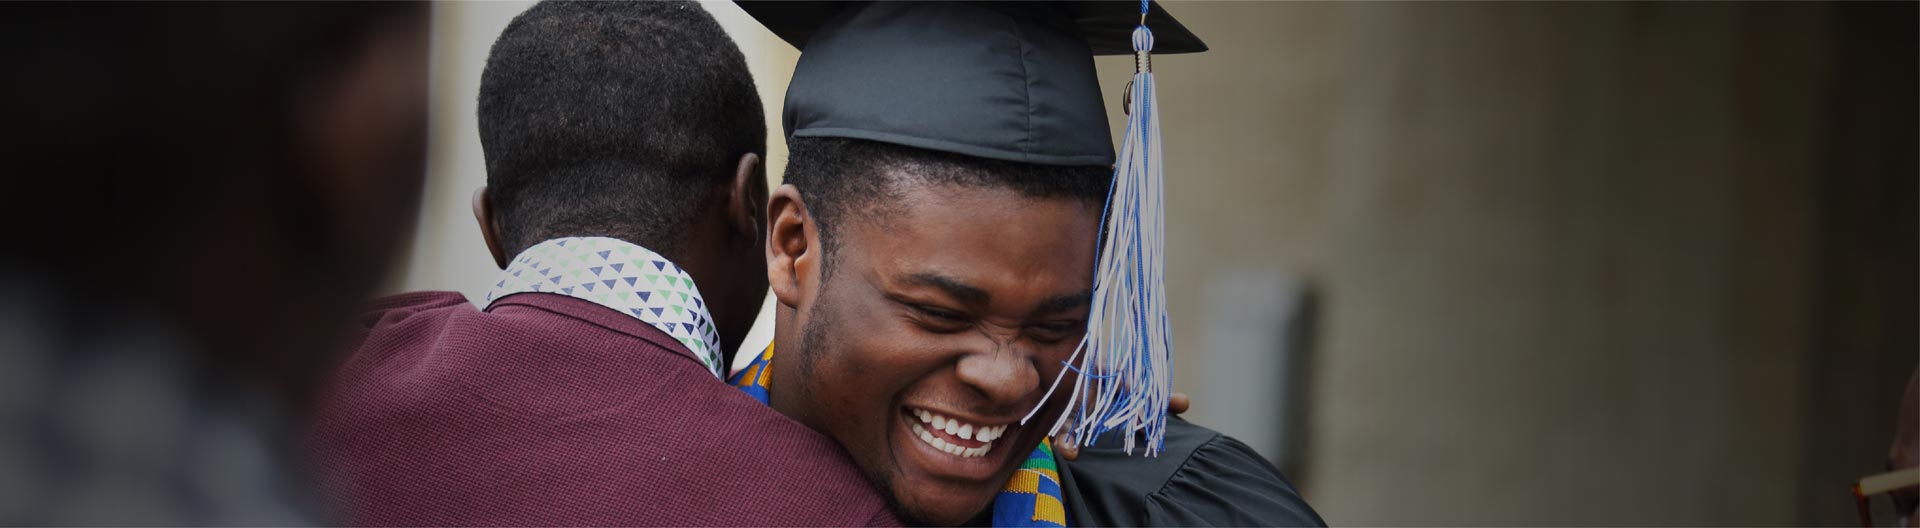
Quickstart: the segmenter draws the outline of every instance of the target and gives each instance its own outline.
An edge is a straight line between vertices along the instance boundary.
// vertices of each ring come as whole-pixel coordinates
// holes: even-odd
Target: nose
[[[1010,340],[995,340],[990,349],[969,354],[958,362],[956,369],[958,378],[964,383],[976,389],[995,405],[1012,408],[1031,403],[1028,399],[1036,397],[1040,376],[1032,360],[1032,355]]]

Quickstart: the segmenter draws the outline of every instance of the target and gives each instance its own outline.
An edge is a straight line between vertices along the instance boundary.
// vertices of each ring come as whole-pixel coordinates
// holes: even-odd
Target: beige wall
[[[530,6],[532,2],[451,2],[436,4],[433,13],[432,72],[429,80],[432,97],[427,183],[412,246],[391,289],[395,291],[422,290],[457,290],[473,300],[483,299],[495,268],[486,250],[470,208],[472,193],[485,183],[485,166],[479,145],[476,119],[478,86],[488,50],[499,33],[513,17]]]
[[[1297,479],[1314,505],[1334,524],[1747,524],[1846,521],[1851,513],[1807,498],[1844,490],[1802,481],[1811,464],[1849,475],[1858,463],[1810,458],[1804,437],[1812,415],[1806,378],[1819,236],[1817,178],[1829,156],[1829,9],[1809,4],[1357,3],[1174,3],[1168,8],[1214,47],[1210,53],[1156,59],[1169,173],[1168,264],[1179,368],[1176,387],[1198,395],[1194,419],[1230,431],[1259,410],[1271,386],[1212,383],[1211,348],[1228,342],[1209,321],[1249,305],[1231,294],[1233,280],[1306,285],[1320,301],[1306,383],[1306,430]],[[492,274],[466,205],[484,176],[473,120],[474,99],[487,47],[523,3],[447,3],[436,10],[435,125],[430,183],[417,242],[396,289],[454,289],[478,299]],[[728,4],[708,4],[742,46],[760,84],[773,132],[795,53]],[[1132,70],[1126,57],[1098,61],[1119,134],[1118,94]],[[1914,363],[1895,361],[1891,376],[1903,381]],[[784,147],[774,140],[773,175],[785,163]]]
[[[1304,470],[1295,475],[1319,510],[1334,524],[1751,524],[1850,521],[1843,478],[1876,471],[1900,380],[1913,370],[1913,347],[1811,351],[1819,190],[1835,148],[1822,134],[1858,124],[1830,115],[1833,24],[1828,9],[1808,4],[1357,3],[1178,3],[1169,7],[1213,46],[1211,53],[1156,59],[1169,173],[1169,283],[1183,390],[1220,398],[1258,389],[1214,384],[1205,316],[1220,312],[1210,283],[1256,270],[1301,279],[1320,295],[1318,344],[1310,361]],[[1860,386],[1891,387],[1809,411],[1808,372],[1856,351],[1892,368],[1854,378]],[[1871,422],[1851,453],[1813,452],[1802,445],[1816,421],[1863,405],[1884,413],[1848,413]],[[1207,414],[1208,400],[1198,398],[1195,419],[1227,430],[1243,417]],[[1105,86],[1125,85],[1126,58],[1102,60]],[[1911,46],[1870,49],[1911,70]],[[1903,139],[1912,137],[1911,105],[1888,120]],[[1894,165],[1871,181],[1912,182],[1911,166]],[[1901,233],[1911,212],[1889,224],[1863,224],[1875,233]],[[1886,154],[1914,158],[1912,140]],[[1911,249],[1882,256],[1903,259],[1912,274]],[[1890,306],[1912,313],[1910,294]],[[1890,275],[1865,284],[1907,284]],[[1894,210],[1912,211],[1909,191]]]

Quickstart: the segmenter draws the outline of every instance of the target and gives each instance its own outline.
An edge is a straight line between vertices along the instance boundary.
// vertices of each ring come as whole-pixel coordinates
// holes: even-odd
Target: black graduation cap
[[[1129,1],[1083,2],[809,2],[739,1],[739,6],[802,53],[786,97],[783,122],[787,137],[836,137],[862,139],[994,159],[1049,165],[1108,165],[1114,162],[1114,149],[1092,55],[1133,54],[1132,33],[1141,23],[1142,3]],[[1206,51],[1205,45],[1156,3],[1149,3],[1145,24],[1153,28],[1154,54]]]

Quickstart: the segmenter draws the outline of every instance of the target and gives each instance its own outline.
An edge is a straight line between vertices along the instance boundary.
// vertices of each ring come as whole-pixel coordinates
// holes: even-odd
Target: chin
[[[1000,491],[996,489],[982,496],[971,494],[961,494],[934,492],[927,494],[934,496],[902,498],[900,508],[902,515],[909,524],[932,526],[958,526],[991,508],[993,498]]]
[[[894,499],[900,513],[914,524],[950,526],[963,524],[990,509],[994,500],[1019,465],[1041,440],[1030,431],[1015,430],[1012,437],[1001,439],[953,437],[948,433],[933,433],[921,427],[922,422],[910,411],[901,411],[900,418],[889,424],[890,470],[880,474],[887,477],[885,491]],[[972,447],[984,441],[981,451],[964,455],[943,449],[923,437],[943,434],[949,440],[969,443],[949,448]]]

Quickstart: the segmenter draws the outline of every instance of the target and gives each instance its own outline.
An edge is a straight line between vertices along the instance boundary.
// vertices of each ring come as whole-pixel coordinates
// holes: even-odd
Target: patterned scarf
[[[1068,525],[1055,459],[1049,441],[1044,441],[1028,457],[993,501],[992,525],[996,527],[1064,527]],[[769,370],[774,351],[774,346],[770,343],[763,353],[729,379],[730,383],[764,404],[769,402]]]
[[[718,377],[725,379],[716,331],[703,299],[689,274],[661,255],[638,245],[607,237],[567,237],[548,240],[524,250],[501,273],[486,297],[488,304],[506,296],[530,292],[561,294],[602,305],[651,325],[684,345]]]

